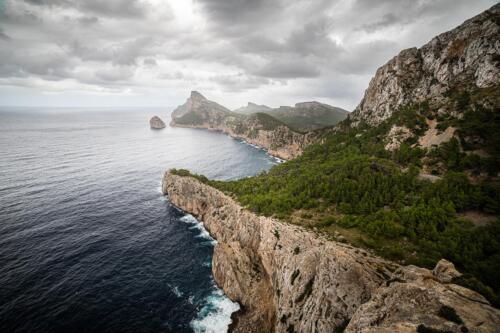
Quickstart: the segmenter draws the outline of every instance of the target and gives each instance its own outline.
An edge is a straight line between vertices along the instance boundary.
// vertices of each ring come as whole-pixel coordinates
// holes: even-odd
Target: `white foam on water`
[[[228,328],[232,321],[231,316],[232,313],[239,310],[240,308],[239,304],[234,302],[227,298],[219,288],[216,288],[205,300],[204,304],[198,313],[197,317],[189,323],[195,333],[216,333],[227,332]]]
[[[269,154],[268,150],[260,146],[250,143],[243,139],[241,139],[241,143],[248,145],[259,150],[265,151],[267,156],[272,158],[274,161],[275,162],[279,164],[284,162],[286,161],[282,159],[277,157],[270,154]]]
[[[187,214],[179,219],[184,222],[186,222],[184,223],[195,224],[199,222],[191,214]]]
[[[169,284],[167,284],[174,294],[179,298],[180,298],[184,295],[183,294],[178,287],[179,286],[173,286]]]
[[[156,191],[163,195],[164,194],[162,188],[162,182],[160,182],[156,188]]]
[[[199,238],[202,238],[208,240],[210,245],[214,245],[218,243],[217,242],[216,240],[210,236],[209,232],[205,229],[203,222],[200,222],[190,214],[186,214],[186,215],[179,219],[182,221],[189,224],[193,224],[194,225],[188,229],[192,230],[195,229],[199,231],[199,234],[195,237]]]
[[[177,297],[179,297],[179,298],[183,296],[183,294],[176,285],[172,290]]]

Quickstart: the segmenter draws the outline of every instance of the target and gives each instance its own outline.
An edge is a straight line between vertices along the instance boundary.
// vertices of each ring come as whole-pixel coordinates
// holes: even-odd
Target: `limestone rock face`
[[[393,151],[397,149],[401,146],[401,143],[412,136],[412,134],[410,130],[406,127],[402,126],[393,125],[390,130],[387,136],[387,144],[385,145],[385,149],[389,151]]]
[[[233,112],[218,104],[203,97],[200,93],[193,91],[187,101],[173,111],[172,116],[171,126],[196,128],[202,128],[212,130],[221,131],[235,138],[242,139],[250,143],[261,147],[267,150],[271,154],[279,157],[283,159],[290,159],[299,156],[310,141],[308,136],[297,132],[276,119],[264,113],[258,113],[247,115]]]
[[[171,116],[172,118],[171,125],[177,126],[194,127],[198,127],[203,125],[211,127],[216,127],[220,125],[226,117],[234,115],[231,111],[221,105],[206,99],[203,95],[196,91],[192,91],[190,96],[184,104],[179,106],[172,112]]]
[[[427,100],[438,106],[446,103],[447,98],[445,93],[452,88],[469,89],[494,87],[500,85],[500,63],[498,59],[500,52],[500,28],[498,24],[500,15],[500,3],[490,9],[475,17],[466,21],[457,28],[439,35],[420,48],[412,48],[404,50],[386,64],[378,69],[367,89],[362,100],[350,117],[354,125],[362,121],[372,125],[378,124],[391,116],[398,107],[411,103]]]
[[[444,282],[448,278],[438,267],[435,275],[429,270],[412,266],[403,267],[346,244],[329,241],[309,231],[268,218],[258,216],[244,209],[231,198],[219,191],[191,177],[182,177],[166,172],[161,187],[172,203],[203,221],[208,231],[218,242],[214,250],[212,269],[216,282],[232,300],[238,301],[244,310],[238,314],[234,332],[341,332],[345,327],[347,332],[415,332],[419,325],[459,332],[465,327],[471,332],[494,332],[500,325],[500,311],[491,307],[482,296],[470,290]],[[461,324],[449,315],[450,311],[458,314]],[[449,266],[442,263],[437,267]]]
[[[462,274],[456,270],[454,264],[444,259],[441,259],[436,265],[436,266],[433,271],[433,274],[441,281],[446,282],[450,282],[455,278],[460,277]]]
[[[150,127],[153,129],[162,129],[166,127],[165,123],[157,116],[153,116],[150,120]]]
[[[490,306],[482,296],[473,291],[454,284],[445,283],[436,277],[428,270],[409,266],[403,267],[394,273],[392,281],[377,290],[372,299],[360,306],[350,321],[345,331],[347,333],[362,332],[414,332],[418,331],[431,332],[497,332],[500,325],[500,311]]]

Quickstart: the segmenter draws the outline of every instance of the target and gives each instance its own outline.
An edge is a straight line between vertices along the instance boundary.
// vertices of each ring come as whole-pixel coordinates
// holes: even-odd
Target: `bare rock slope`
[[[167,172],[163,180],[163,191],[173,204],[201,219],[210,233],[218,242],[214,250],[212,270],[217,283],[231,299],[240,303],[243,309],[236,317],[234,332],[450,332],[496,332],[500,324],[500,311],[494,308],[480,295],[475,292],[449,282],[451,277],[457,274],[451,263],[441,261],[434,271],[411,266],[403,267],[375,256],[361,249],[327,240],[309,231],[268,218],[257,216],[238,205],[234,200],[223,193],[191,177],[183,177]]]
[[[376,125],[390,117],[395,110],[402,106],[412,103],[428,100],[436,107],[448,105],[448,94],[452,89],[469,90],[499,87],[500,81],[500,28],[498,23],[500,15],[500,3],[488,10],[466,21],[461,25],[452,30],[439,35],[420,48],[412,48],[404,50],[386,64],[378,69],[368,88],[365,92],[363,99],[350,117],[356,123],[363,121],[371,125]]]

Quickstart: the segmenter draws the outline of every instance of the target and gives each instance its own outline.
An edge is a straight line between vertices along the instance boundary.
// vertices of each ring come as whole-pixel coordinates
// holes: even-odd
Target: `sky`
[[[191,90],[197,90],[210,99],[232,108],[244,105],[249,101],[274,107],[315,100],[351,110],[358,104],[375,71],[403,49],[421,46],[438,34],[449,30],[494,5],[497,1],[481,0],[192,0],[0,0],[0,106],[175,106],[184,102]]]

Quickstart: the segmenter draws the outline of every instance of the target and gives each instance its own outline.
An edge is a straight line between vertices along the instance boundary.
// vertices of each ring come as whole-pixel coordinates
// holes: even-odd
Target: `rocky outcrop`
[[[410,333],[419,332],[436,332],[440,333],[449,332],[457,333],[468,332],[497,332],[500,324],[500,311],[490,306],[482,296],[475,292],[457,285],[445,282],[428,270],[412,266],[408,266],[396,271],[388,283],[377,290],[369,301],[360,306],[350,321],[345,331],[347,333],[362,332],[366,333],[373,332],[406,332]]]
[[[274,118],[264,113],[257,113],[249,115],[244,115],[233,112],[218,104],[207,99],[197,92],[193,91],[187,101],[173,111],[172,116],[171,126],[198,128],[221,131],[235,138],[242,139],[250,143],[261,147],[265,149],[271,154],[283,159],[291,159],[300,155],[305,147],[311,142],[310,137],[294,130],[285,124]]]
[[[150,120],[150,125],[151,129],[162,129],[166,127],[165,123],[157,116],[153,116]]]
[[[239,118],[241,115],[236,114],[219,104],[205,98],[203,95],[196,91],[192,91],[190,96],[184,104],[179,106],[172,112],[171,116],[172,120],[170,125],[174,126],[195,127],[205,127],[211,129],[220,127],[225,121]]]
[[[402,141],[403,142],[412,136],[411,130],[404,126],[401,126],[393,125],[389,131],[387,135],[385,149],[389,151],[393,151],[399,149],[401,145]]]
[[[434,120],[427,120],[428,129],[423,136],[419,137],[418,142],[419,146],[425,148],[429,148],[434,146],[438,146],[443,143],[450,141],[453,137],[456,129],[453,127],[448,127],[441,133],[437,128],[437,121],[433,119]]]
[[[218,242],[214,250],[212,270],[217,283],[231,299],[240,303],[243,309],[237,316],[234,332],[340,332],[344,330],[348,332],[415,332],[426,328],[454,332],[494,332],[500,325],[500,311],[491,307],[483,297],[472,291],[446,282],[452,271],[448,264],[441,263],[434,273],[428,270],[412,266],[403,267],[346,244],[329,241],[307,230],[269,218],[258,216],[246,210],[225,194],[191,177],[183,177],[167,172],[164,177],[162,188],[172,203],[203,221],[208,231]]]
[[[412,48],[404,50],[386,64],[378,69],[375,76],[371,81],[362,100],[350,117],[354,125],[362,121],[372,125],[376,125],[388,118],[400,107],[408,104],[427,100],[436,108],[444,108],[441,112],[453,111],[445,108],[450,104],[446,93],[453,89],[467,90],[471,91],[475,89],[497,87],[500,83],[500,28],[498,23],[500,18],[500,3],[490,9],[475,17],[466,21],[457,28],[439,35],[420,48]]]

